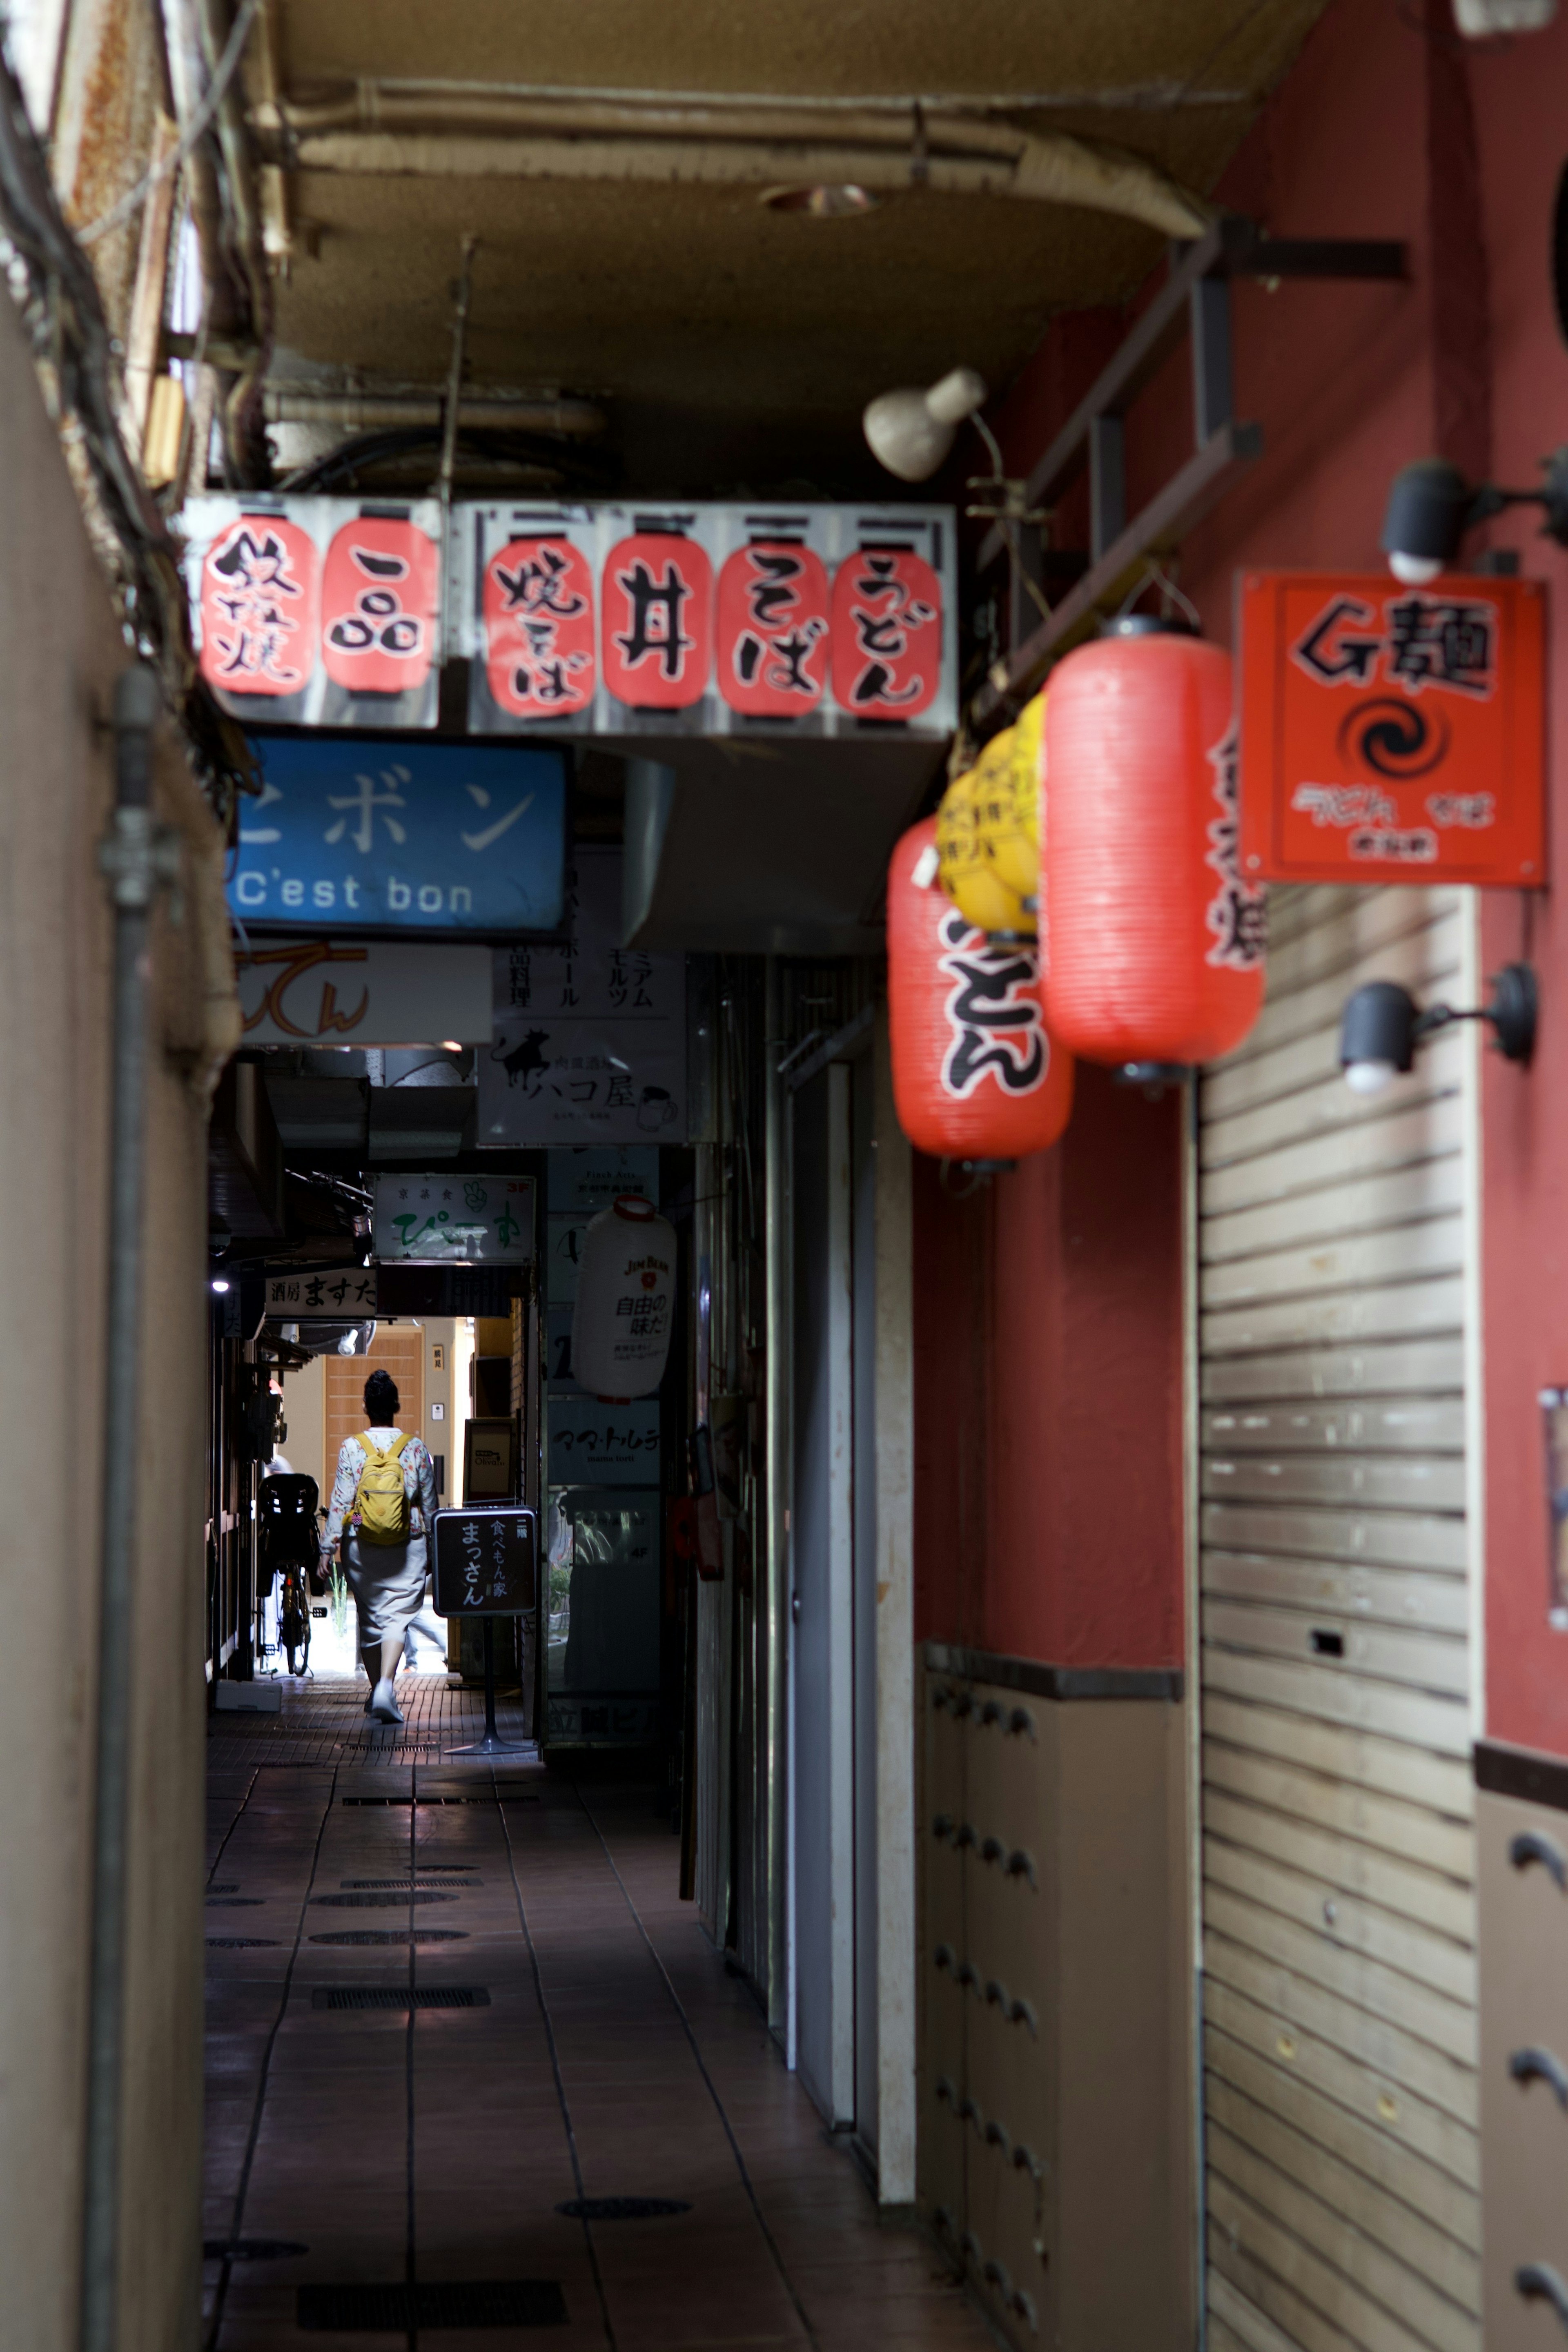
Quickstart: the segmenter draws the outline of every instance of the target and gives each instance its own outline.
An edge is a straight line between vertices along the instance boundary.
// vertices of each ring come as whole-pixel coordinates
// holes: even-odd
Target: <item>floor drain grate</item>
[[[465,1931],[436,1929],[401,1930],[358,1929],[312,1935],[309,1939],[313,1945],[334,1946],[350,1946],[424,1945],[468,1938]]]
[[[238,2262],[265,2261],[302,2257],[310,2252],[309,2246],[303,2242],[261,2238],[245,2238],[232,2241],[212,2239],[204,2242],[204,2260]]]
[[[377,1986],[370,1987],[317,1987],[312,1993],[311,2009],[318,2011],[389,2011],[406,2012],[411,2005],[411,1994],[406,1987]],[[416,1988],[412,1994],[412,2005],[417,2011],[437,2011],[478,2008],[492,2005],[487,1987],[442,1986]]]
[[[623,2196],[574,2200],[558,2205],[554,2210],[564,2217],[591,2222],[670,2217],[689,2212],[691,2209],[689,2201],[655,2197]]]
[[[340,1801],[344,1806],[385,1808],[416,1806],[420,1808],[454,1807],[489,1805],[496,1801],[488,1793],[483,1795],[445,1796],[346,1796]]]
[[[419,2330],[527,2327],[566,2324],[568,2315],[562,2290],[557,2281],[423,2282],[412,2287],[400,2284],[352,2284],[301,2286],[298,2291],[297,2321],[300,2331],[401,2334]]]
[[[405,1881],[403,1893],[383,1893],[363,1892],[319,1895],[310,1898],[312,1905],[334,1907],[385,1908],[454,1902],[459,1899],[455,1892],[420,1887],[409,1888]],[[382,1882],[394,1885],[397,1882]]]
[[[207,1948],[231,1949],[258,1948],[276,1948],[278,1939],[255,1937],[235,1936],[211,1936],[205,1938]]]
[[[208,1897],[213,1896],[233,1895],[238,1893],[238,1882],[222,1883],[210,1885],[204,1891]]]
[[[339,1883],[346,1889],[371,1890],[406,1890],[413,1886],[452,1885],[460,1890],[471,1886],[479,1887],[484,1882],[478,1874],[458,1876],[458,1866],[420,1866],[417,1879],[410,1880],[407,1876],[346,1878]]]
[[[205,1898],[207,1907],[258,1907],[265,1899],[234,1895],[210,1895]]]

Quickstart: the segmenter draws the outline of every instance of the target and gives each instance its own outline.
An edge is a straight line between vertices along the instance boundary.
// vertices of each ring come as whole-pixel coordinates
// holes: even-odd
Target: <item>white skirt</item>
[[[400,1636],[423,1604],[427,1571],[427,1540],[423,1534],[397,1546],[362,1545],[358,1537],[350,1536],[345,1548],[345,1570],[358,1614],[360,1647],[367,1649],[389,1636]]]

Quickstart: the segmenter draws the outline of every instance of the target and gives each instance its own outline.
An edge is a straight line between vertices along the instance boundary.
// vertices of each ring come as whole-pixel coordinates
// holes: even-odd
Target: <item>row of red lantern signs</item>
[[[1544,585],[1536,580],[1488,576],[1406,586],[1379,575],[1248,573],[1241,583],[1240,719],[1235,718],[1231,657],[1195,637],[1135,621],[1065,657],[1037,700],[949,787],[937,818],[900,843],[889,877],[889,951],[895,1087],[901,1123],[918,1147],[948,1158],[1010,1160],[1055,1141],[1071,1108],[1070,1055],[1108,1065],[1198,1066],[1237,1048],[1263,1007],[1267,881],[1544,886],[1547,877],[1544,824]]]
[[[434,726],[439,665],[447,653],[468,657],[470,731],[687,732],[852,732],[860,728],[942,736],[957,717],[952,510],[929,507],[700,507],[654,514],[620,508],[457,507],[452,516],[447,578],[465,583],[456,609],[443,610],[438,506],[284,497],[192,499],[182,516],[194,625],[203,673],[228,710],[255,721],[342,727]]]

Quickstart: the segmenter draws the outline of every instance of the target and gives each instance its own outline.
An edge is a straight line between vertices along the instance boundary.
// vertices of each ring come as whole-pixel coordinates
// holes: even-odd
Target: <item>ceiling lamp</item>
[[[925,392],[912,388],[890,391],[870,401],[863,415],[863,429],[871,451],[884,467],[902,480],[924,481],[937,471],[952,449],[959,425],[976,414],[988,394],[984,382],[973,368],[957,367]]]
[[[1568,447],[1542,461],[1546,476],[1540,489],[1511,489],[1489,484],[1472,487],[1455,465],[1436,457],[1407,464],[1393,478],[1380,542],[1395,577],[1409,585],[1424,585],[1454,566],[1464,533],[1513,505],[1539,504],[1545,511],[1544,534],[1568,546]]]
[[[1505,1058],[1527,1067],[1531,1058],[1536,1033],[1538,996],[1534,972],[1527,963],[1510,963],[1495,977],[1493,1001],[1485,1007],[1462,1012],[1441,1003],[1421,1012],[1407,990],[1393,981],[1373,981],[1356,990],[1347,1001],[1342,1016],[1339,1059],[1348,1087],[1356,1094],[1368,1097],[1382,1093],[1395,1076],[1411,1072],[1416,1048],[1440,1031],[1461,1021],[1482,1020],[1493,1024],[1498,1049]]]
[[[766,208],[781,213],[823,218],[858,215],[879,208],[883,199],[864,186],[854,183],[824,184],[777,186],[764,191],[760,200]]]
[[[1500,34],[1542,29],[1553,21],[1557,12],[1557,0],[1454,0],[1454,19],[1460,33],[1472,39],[1485,38]]]

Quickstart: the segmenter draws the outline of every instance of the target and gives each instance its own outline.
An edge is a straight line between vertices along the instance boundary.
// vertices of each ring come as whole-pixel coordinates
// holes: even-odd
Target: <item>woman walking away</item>
[[[380,1721],[399,1726],[405,1720],[395,1700],[394,1680],[407,1626],[422,1606],[427,1570],[427,1535],[437,1506],[434,1469],[427,1451],[418,1435],[405,1435],[394,1425],[400,1397],[390,1373],[378,1368],[366,1381],[363,1393],[368,1425],[363,1435],[345,1438],[341,1449],[322,1551],[329,1556],[342,1536],[345,1571],[356,1605],[361,1659],[373,1687],[366,1712]]]

